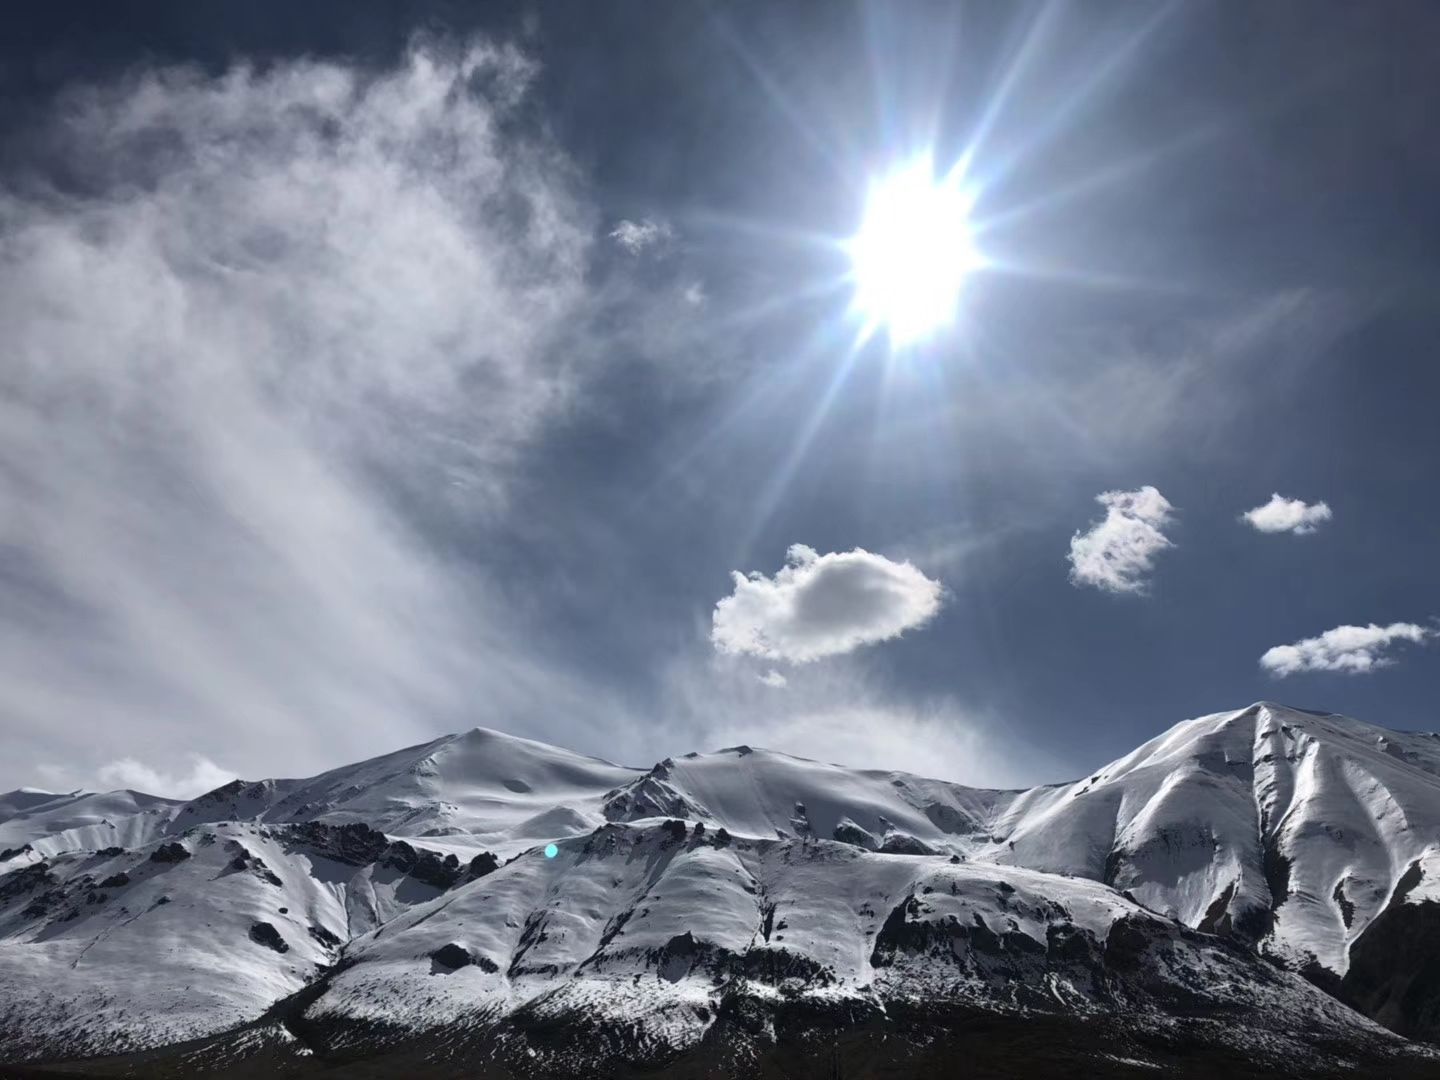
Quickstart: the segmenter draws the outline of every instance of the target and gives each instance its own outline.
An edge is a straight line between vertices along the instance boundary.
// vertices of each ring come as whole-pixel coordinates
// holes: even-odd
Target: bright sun
[[[892,345],[905,345],[928,336],[953,320],[964,277],[978,262],[971,240],[969,215],[974,198],[952,178],[936,179],[930,159],[922,158],[872,184],[860,232],[849,243],[856,285],[854,303],[872,327],[885,326]]]

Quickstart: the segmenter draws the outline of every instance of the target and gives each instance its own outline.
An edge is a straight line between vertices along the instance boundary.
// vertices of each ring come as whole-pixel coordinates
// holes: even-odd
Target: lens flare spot
[[[544,854],[547,859],[554,859],[558,854],[558,848],[556,844],[552,843],[548,843],[544,849]]]

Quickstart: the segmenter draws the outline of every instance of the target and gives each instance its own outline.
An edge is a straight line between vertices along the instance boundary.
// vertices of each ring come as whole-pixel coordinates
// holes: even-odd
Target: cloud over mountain
[[[576,354],[566,341],[586,297],[585,270],[594,227],[559,151],[508,123],[535,75],[527,57],[498,45],[420,42],[392,69],[301,59],[207,75],[198,68],[142,68],[118,82],[69,90],[45,125],[49,157],[63,164],[64,191],[37,181],[0,192],[0,324],[6,328],[6,359],[0,379],[0,543],[12,572],[0,576],[0,700],[15,754],[94,754],[100,762],[159,733],[245,769],[246,748],[282,731],[305,760],[419,735],[437,715],[456,723],[472,706],[477,677],[523,706],[568,683],[516,647],[514,632],[487,617],[489,583],[436,555],[402,507],[419,500],[475,522],[503,513],[512,468],[577,392]]]
[[[1078,586],[1087,585],[1117,593],[1143,593],[1148,587],[1147,575],[1152,571],[1155,554],[1174,545],[1161,531],[1171,518],[1173,507],[1155,487],[1147,485],[1133,491],[1108,491],[1097,496],[1096,501],[1106,507],[1106,516],[1084,533],[1076,532],[1070,543],[1071,582]]]
[[[734,572],[735,591],[715,604],[711,640],[719,651],[802,663],[851,651],[863,645],[884,641],[927,623],[941,606],[943,587],[908,562],[898,563],[860,548],[847,552],[821,555],[804,544],[794,544],[787,553],[787,565],[771,578],[755,571],[748,575]]]
[[[151,794],[180,798],[192,798],[213,790],[235,778],[235,774],[201,755],[191,755],[191,765],[187,772],[174,774],[160,771],[133,757],[124,757],[103,765],[96,773],[103,786],[129,789]]]
[[[1318,636],[1270,648],[1260,658],[1261,667],[1280,678],[1309,670],[1360,674],[1393,664],[1394,660],[1388,653],[1392,646],[1400,642],[1423,643],[1435,637],[1437,631],[1412,623],[1397,622],[1384,626],[1372,623],[1367,626],[1341,625]]]

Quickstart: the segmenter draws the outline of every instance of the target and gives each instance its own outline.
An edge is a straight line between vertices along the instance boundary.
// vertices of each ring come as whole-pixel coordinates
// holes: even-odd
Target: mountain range
[[[1264,703],[1183,722],[1078,781],[1021,790],[976,789],[898,772],[847,768],[742,745],[629,768],[480,727],[308,778],[235,781],[187,802],[130,791],[53,793],[23,788],[0,796],[0,1075],[22,1076],[696,1077],[1037,1076],[1440,1076],[1440,735],[1395,731],[1343,717]]]

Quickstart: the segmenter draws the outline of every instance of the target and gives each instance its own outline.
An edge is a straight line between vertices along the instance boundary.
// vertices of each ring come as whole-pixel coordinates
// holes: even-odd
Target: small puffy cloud
[[[1328,505],[1322,501],[1310,505],[1299,499],[1288,499],[1275,492],[1268,502],[1243,514],[1240,518],[1258,531],[1265,533],[1289,532],[1302,535],[1313,532],[1319,524],[1331,519],[1332,513]]]
[[[191,798],[210,791],[236,778],[234,773],[197,754],[191,756],[191,766],[188,772],[173,774],[159,771],[132,757],[121,758],[101,766],[96,772],[103,788],[126,788],[153,794],[184,798]]]
[[[757,677],[762,684],[769,687],[777,689],[782,689],[788,686],[788,679],[781,673],[775,669],[771,669],[764,674]]]
[[[1144,593],[1148,587],[1146,576],[1152,570],[1155,553],[1174,545],[1161,531],[1170,519],[1173,507],[1155,487],[1148,485],[1133,491],[1108,491],[1097,496],[1095,500],[1107,508],[1106,516],[1087,531],[1073,535],[1070,545],[1071,580],[1076,586],[1089,585],[1116,593]]]
[[[671,239],[674,233],[668,223],[645,218],[638,222],[622,219],[609,234],[610,238],[631,255],[638,255],[648,249]]]
[[[1422,643],[1436,636],[1436,631],[1416,624],[1397,622],[1384,627],[1373,623],[1367,626],[1343,625],[1327,631],[1316,637],[1270,648],[1260,658],[1260,666],[1272,674],[1281,677],[1308,671],[1324,671],[1360,674],[1395,663],[1386,652],[1397,642]]]
[[[909,562],[897,563],[862,549],[821,555],[807,545],[795,544],[787,552],[787,564],[772,578],[755,571],[748,576],[734,572],[735,592],[716,603],[710,640],[719,651],[801,663],[852,651],[859,646],[888,640],[929,621],[942,605],[942,583],[928,578]]]

